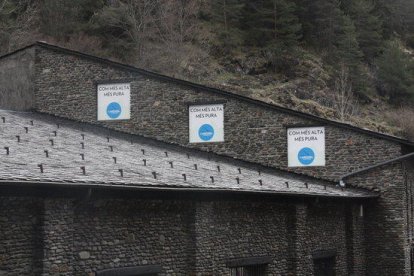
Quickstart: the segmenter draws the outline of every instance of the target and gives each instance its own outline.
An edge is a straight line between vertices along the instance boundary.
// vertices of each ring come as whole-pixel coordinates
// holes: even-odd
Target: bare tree
[[[156,20],[155,14],[159,4],[159,0],[126,0],[117,2],[114,1],[109,5],[93,16],[92,20],[98,23],[98,25],[104,28],[104,32],[108,32],[108,30],[116,30],[115,32],[114,39],[121,37],[127,42],[133,44],[137,58],[139,59],[144,56],[144,50],[146,42],[152,39],[152,37],[155,32],[154,28]]]
[[[348,69],[344,64],[341,64],[339,69],[338,76],[335,82],[333,94],[333,106],[341,122],[342,121],[346,121],[350,116],[354,115],[357,109],[357,103],[354,97]]]
[[[391,124],[401,129],[399,134],[408,139],[413,140],[414,140],[414,108],[411,106],[403,106],[399,108],[386,113],[386,117]]]
[[[156,20],[154,16],[156,9],[159,5],[159,0],[142,0],[138,1],[134,0],[128,0],[123,4],[123,8],[129,24],[130,24],[130,28],[126,29],[129,36],[134,43],[138,51],[138,56],[142,57],[144,53],[144,42],[150,39],[153,32],[152,28],[155,24]]]
[[[197,16],[199,9],[199,5],[198,1],[192,0],[162,0],[159,7],[157,22],[158,36],[161,41],[167,44],[173,43],[178,44],[193,40],[196,34],[196,31],[198,27]]]

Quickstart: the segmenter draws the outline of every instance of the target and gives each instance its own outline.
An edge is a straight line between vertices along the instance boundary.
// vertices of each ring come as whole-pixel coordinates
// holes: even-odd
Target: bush
[[[410,140],[414,141],[414,108],[412,107],[403,107],[387,114],[387,117],[391,124],[392,124],[396,126],[401,129],[401,135],[406,138]]]

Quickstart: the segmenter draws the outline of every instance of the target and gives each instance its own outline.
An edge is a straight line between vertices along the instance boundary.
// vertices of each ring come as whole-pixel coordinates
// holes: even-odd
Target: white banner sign
[[[290,128],[287,130],[288,142],[288,166],[291,167],[318,166],[325,166],[325,127],[302,127],[300,128]]]
[[[189,107],[189,137],[190,143],[222,142],[224,141],[224,108],[223,104],[207,104],[205,105],[194,105]]]
[[[113,84],[98,84],[97,88],[98,108],[98,121],[103,120],[119,120],[130,119],[130,83],[115,83]]]

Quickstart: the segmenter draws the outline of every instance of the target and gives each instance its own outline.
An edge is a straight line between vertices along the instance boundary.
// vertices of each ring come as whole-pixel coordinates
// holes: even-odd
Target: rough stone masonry
[[[196,194],[183,198],[178,194],[136,194],[131,198],[122,193],[116,195],[107,193],[84,200],[81,191],[71,192],[67,197],[60,187],[45,195],[35,196],[11,185],[14,195],[2,197],[2,206],[13,206],[0,214],[2,251],[0,258],[0,269],[14,275],[38,273],[45,275],[83,275],[108,268],[149,265],[161,265],[164,275],[229,275],[228,260],[269,255],[272,260],[266,267],[268,275],[311,275],[314,270],[314,259],[318,252],[334,252],[336,275],[410,275],[413,228],[413,187],[412,158],[371,169],[345,180],[348,185],[379,193],[378,199],[362,200],[338,200],[303,197],[265,197],[249,196],[241,198],[233,194],[218,197]],[[372,132],[263,103],[227,92],[181,81],[43,43],[36,44],[0,59],[0,68],[7,68],[8,76],[22,76],[15,80],[23,85],[13,86],[8,79],[8,90],[0,99],[0,106],[7,109],[32,110],[85,123],[85,128],[92,124],[181,146],[235,158],[276,169],[327,181],[332,185],[344,174],[395,158],[412,151],[414,143],[394,137]],[[287,163],[287,126],[324,126],[326,134],[326,167],[288,168]],[[225,140],[221,143],[193,144],[188,143],[188,106],[195,103],[224,103]],[[97,122],[96,88],[98,83],[127,82],[131,84],[131,119],[117,122]],[[18,235],[32,240],[29,244],[24,244]],[[31,101],[20,101],[15,97],[16,93]],[[28,221],[22,219],[25,213],[35,219]],[[7,231],[11,226],[17,229],[11,233]]]

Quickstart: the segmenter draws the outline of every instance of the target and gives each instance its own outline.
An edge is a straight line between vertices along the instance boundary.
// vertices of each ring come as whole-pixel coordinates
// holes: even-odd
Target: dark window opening
[[[314,275],[317,276],[335,276],[335,256],[331,256],[333,257],[320,258],[314,259]]]
[[[243,258],[231,259],[227,261],[227,265],[230,269],[230,276],[262,276],[267,275],[267,270],[268,264],[272,262],[272,258],[269,256],[257,256],[255,257],[247,257]]]
[[[230,276],[262,276],[266,275],[266,265],[265,265],[261,264],[263,265],[252,265],[248,266],[238,267],[231,268]]]
[[[414,244],[412,244],[410,250],[410,258],[411,272],[411,276],[414,276]]]
[[[161,267],[157,265],[149,265],[147,266],[127,267],[121,268],[117,268],[107,269],[99,271],[97,271],[95,275],[98,276],[151,276],[155,276],[159,275],[162,271]]]

